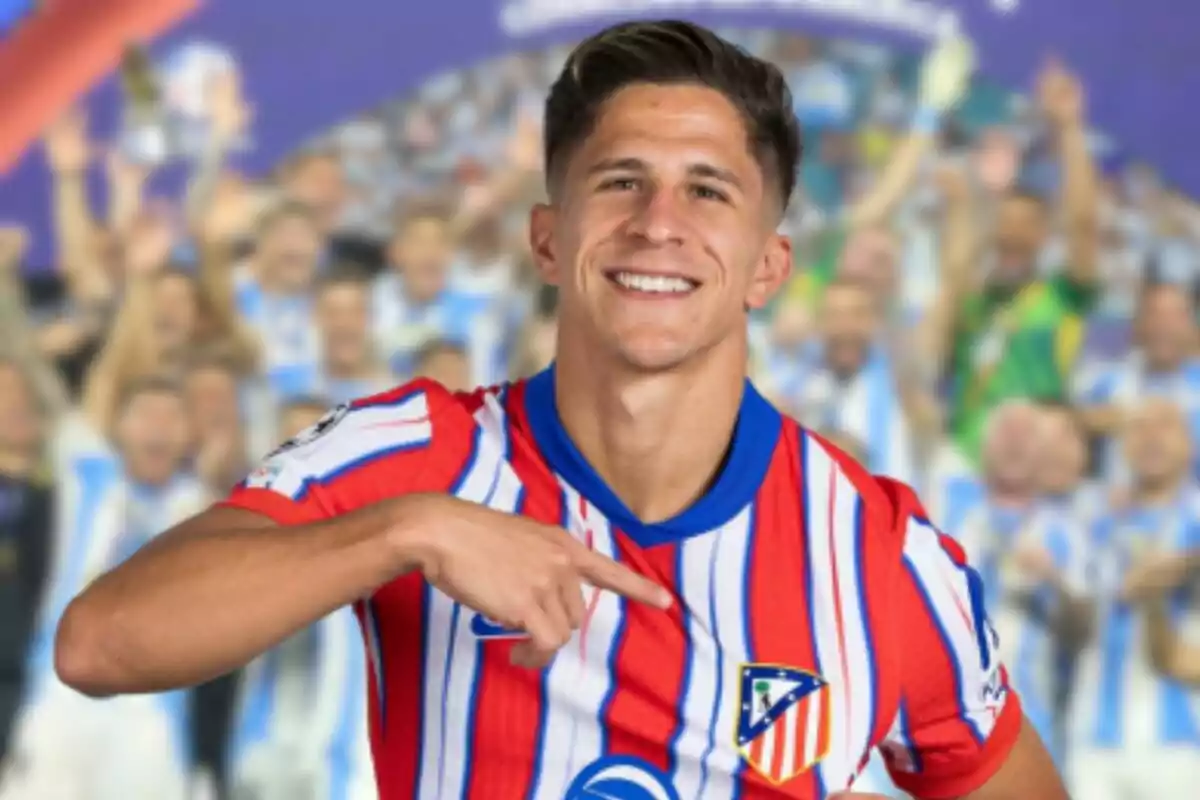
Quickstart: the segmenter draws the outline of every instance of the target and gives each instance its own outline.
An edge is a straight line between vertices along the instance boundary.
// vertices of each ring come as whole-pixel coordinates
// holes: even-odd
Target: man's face
[[[1187,468],[1191,455],[1190,435],[1184,415],[1176,405],[1163,399],[1151,399],[1144,402],[1133,410],[1127,420],[1123,443],[1126,458],[1135,477],[1152,485],[1178,478]]]
[[[184,386],[185,400],[194,435],[199,439],[212,435],[223,435],[237,428],[240,420],[238,389],[235,377],[227,370],[211,366],[206,366],[189,372]]]
[[[424,217],[411,220],[402,226],[390,245],[389,257],[402,276],[406,292],[411,298],[420,302],[426,302],[436,298],[444,288],[453,248],[448,227],[445,221],[434,217]]]
[[[1028,281],[1035,276],[1039,256],[1047,236],[1045,210],[1042,204],[1031,198],[1013,195],[1004,199],[1000,205],[996,222],[995,243],[997,260],[992,280],[1002,285],[1016,286]]]
[[[1042,455],[1039,461],[1039,481],[1042,491],[1050,495],[1064,495],[1077,487],[1087,467],[1087,445],[1078,426],[1068,410],[1057,408],[1043,411],[1042,435],[1043,439]]]
[[[23,374],[11,365],[0,363],[0,449],[11,450],[28,453],[36,447],[41,438],[42,426],[31,389]]]
[[[882,309],[888,307],[895,293],[897,275],[896,264],[896,241],[889,231],[877,228],[865,228],[849,234],[838,265],[838,275],[861,283],[869,289]]]
[[[300,292],[308,289],[316,272],[321,250],[321,240],[312,222],[299,215],[288,215],[276,220],[262,232],[258,243],[260,267],[265,278],[285,291]]]
[[[154,328],[160,348],[166,353],[179,352],[193,342],[197,327],[198,315],[196,290],[192,280],[186,276],[173,273],[167,273],[159,277],[154,290]]]
[[[437,351],[422,361],[417,370],[418,376],[429,378],[443,385],[452,392],[467,391],[471,388],[469,364],[463,353],[447,349]]]
[[[323,233],[327,234],[333,231],[340,221],[347,197],[346,181],[341,165],[333,157],[315,156],[306,159],[296,166],[285,182],[285,190],[289,197],[311,208],[316,215],[318,226]]]
[[[872,297],[864,287],[847,283],[835,283],[827,288],[822,299],[821,326],[826,364],[838,374],[850,375],[856,372],[865,362],[869,347],[876,334],[879,322]]]
[[[604,104],[591,134],[574,149],[559,175],[553,205],[534,208],[531,227],[532,249],[545,281],[559,287],[562,339],[594,352],[605,351],[638,370],[668,370],[720,345],[746,348],[746,309],[762,307],[786,279],[791,269],[790,244],[774,231],[779,213],[774,184],[769,184],[749,148],[746,129],[735,107],[717,91],[697,86],[634,85],[621,90]]]
[[[369,300],[365,285],[347,282],[334,284],[323,288],[318,297],[316,319],[321,336],[322,349],[329,363],[345,365],[359,365],[365,360],[369,343]]]
[[[148,390],[131,399],[118,420],[117,436],[127,472],[138,481],[154,485],[162,484],[178,473],[192,438],[183,399],[174,393]]]
[[[1157,369],[1173,369],[1178,367],[1189,353],[1195,340],[1195,321],[1191,303],[1185,291],[1179,287],[1166,285],[1147,289],[1139,312],[1138,331],[1140,345],[1151,367]]]
[[[1023,490],[1031,487],[1043,452],[1043,440],[1041,436],[1041,418],[1037,409],[1022,405],[1000,406],[993,414],[983,452],[984,468],[990,485]]]

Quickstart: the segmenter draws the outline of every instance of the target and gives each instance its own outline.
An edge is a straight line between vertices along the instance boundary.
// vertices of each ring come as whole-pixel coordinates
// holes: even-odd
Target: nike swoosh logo
[[[524,631],[506,628],[498,623],[485,617],[477,612],[472,619],[471,630],[476,637],[482,639],[516,639],[527,638],[528,634]]]

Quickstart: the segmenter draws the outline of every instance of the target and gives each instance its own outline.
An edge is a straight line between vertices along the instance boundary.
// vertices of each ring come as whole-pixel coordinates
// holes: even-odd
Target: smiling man
[[[570,57],[546,104],[545,153],[550,202],[533,210],[530,243],[543,278],[560,292],[557,363],[528,381],[458,395],[425,380],[344,406],[274,454],[220,505],[171,531],[76,599],[58,635],[58,669],[68,682],[92,695],[154,690],[201,681],[240,664],[336,607],[353,603],[362,623],[370,662],[371,735],[381,798],[655,798],[825,798],[850,789],[872,750],[882,749],[897,783],[918,797],[984,800],[1063,800],[1065,792],[998,664],[977,578],[953,542],[930,526],[910,489],[866,473],[841,451],[774,410],[746,380],[748,311],[766,304],[790,275],[790,244],[776,230],[793,188],[801,140],[781,73],[694,24],[664,22],[617,25],[582,43]]]

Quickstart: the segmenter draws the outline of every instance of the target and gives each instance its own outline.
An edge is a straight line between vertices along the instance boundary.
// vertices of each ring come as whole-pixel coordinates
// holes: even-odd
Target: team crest
[[[744,664],[741,668],[738,718],[735,743],[740,754],[753,769],[773,784],[783,784],[811,768],[828,754],[830,742],[830,718],[829,687],[824,679],[811,672],[770,664]]]

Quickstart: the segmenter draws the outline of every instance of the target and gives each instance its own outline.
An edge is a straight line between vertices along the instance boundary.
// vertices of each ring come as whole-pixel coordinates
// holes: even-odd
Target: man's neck
[[[555,386],[556,403],[563,426],[580,452],[617,496],[644,522],[657,522],[677,516],[701,497],[718,473],[731,443],[743,395],[746,359],[745,344],[722,344],[690,366],[667,374],[638,373],[625,366],[599,365],[583,346],[574,348],[560,337]]]
[[[1171,476],[1161,479],[1136,481],[1133,488],[1132,497],[1133,505],[1142,508],[1154,508],[1166,506],[1177,500],[1182,482],[1182,476]]]

